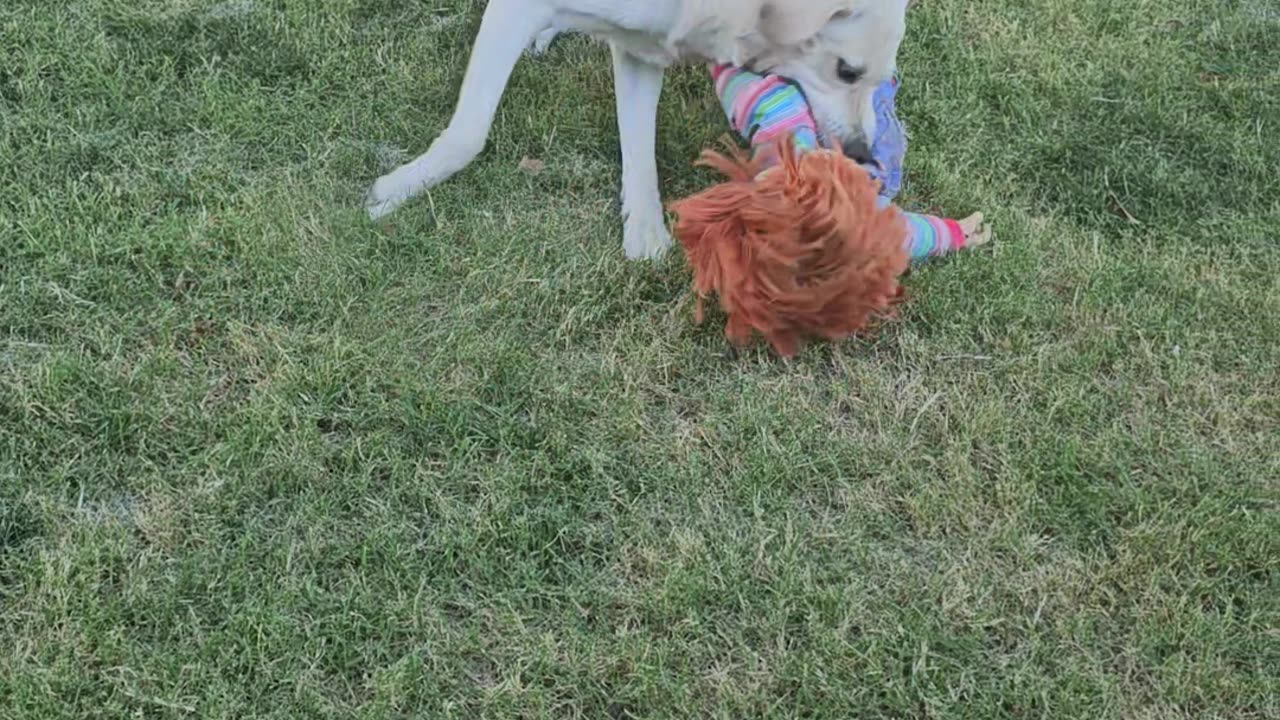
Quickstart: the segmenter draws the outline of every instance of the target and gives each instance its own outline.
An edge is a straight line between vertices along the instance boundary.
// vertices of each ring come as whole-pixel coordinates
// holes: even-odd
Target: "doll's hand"
[[[977,212],[961,220],[957,221],[965,237],[965,247],[971,247],[983,245],[991,241],[994,237],[994,232],[992,227],[986,223],[982,212]]]

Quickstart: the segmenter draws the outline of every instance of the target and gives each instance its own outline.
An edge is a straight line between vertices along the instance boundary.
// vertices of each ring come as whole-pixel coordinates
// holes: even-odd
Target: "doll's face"
[[[792,79],[803,89],[821,130],[832,143],[841,146],[847,155],[861,161],[866,159],[875,130],[874,92],[880,84],[890,79],[895,69],[898,50],[905,32],[906,0],[853,0],[848,8],[837,11],[815,36],[795,46],[764,51],[753,63],[754,69],[774,73]]]

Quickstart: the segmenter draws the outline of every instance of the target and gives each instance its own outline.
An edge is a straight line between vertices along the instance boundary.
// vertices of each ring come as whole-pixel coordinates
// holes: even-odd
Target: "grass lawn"
[[[999,233],[994,246],[916,270],[904,318],[874,339],[811,348],[789,364],[759,348],[731,353],[714,322],[695,327],[680,253],[658,264],[624,262],[616,200],[619,172],[607,51],[575,38],[520,66],[481,161],[383,224],[368,223],[358,206],[364,187],[392,163],[423,150],[448,119],[482,3],[472,0],[5,0],[0,6],[0,718],[776,717],[849,718],[1280,718],[1280,10],[1269,0],[920,0],[909,19],[900,110],[914,131],[905,204],[959,214],[985,210]],[[672,198],[712,180],[689,162],[726,130],[702,70],[688,67],[669,78],[658,139],[664,190]],[[525,156],[546,163],[538,174],[518,168]]]

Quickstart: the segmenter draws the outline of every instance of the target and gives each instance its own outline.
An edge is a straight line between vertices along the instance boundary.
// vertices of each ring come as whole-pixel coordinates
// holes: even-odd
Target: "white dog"
[[[456,110],[449,124],[426,153],[377,180],[365,200],[369,215],[376,219],[389,214],[408,199],[441,182],[465,167],[482,151],[510,75],[526,47],[546,44],[558,31],[580,31],[608,41],[612,50],[622,162],[622,199],[624,248],[628,258],[656,257],[669,246],[655,156],[657,110],[665,67],[682,60],[730,62],[789,77],[802,87],[826,136],[839,141],[849,156],[863,159],[876,122],[872,102],[874,89],[891,76],[904,32],[907,0],[490,0],[475,41]]]

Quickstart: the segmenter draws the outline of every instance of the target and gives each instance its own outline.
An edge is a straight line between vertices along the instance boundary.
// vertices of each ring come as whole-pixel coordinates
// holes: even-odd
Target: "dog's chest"
[[[661,66],[669,66],[680,60],[679,54],[665,42],[665,37],[642,31],[623,28],[595,18],[579,15],[570,15],[557,18],[557,28],[579,32],[620,47],[630,54],[648,63]]]

